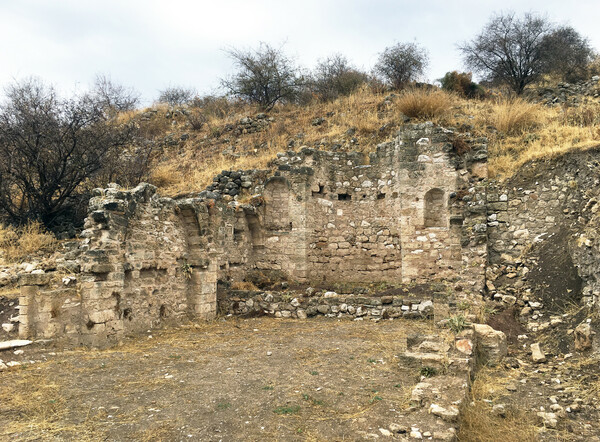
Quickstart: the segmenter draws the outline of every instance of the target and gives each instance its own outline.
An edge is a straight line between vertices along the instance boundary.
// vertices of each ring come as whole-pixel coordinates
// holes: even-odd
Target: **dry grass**
[[[398,100],[398,107],[402,113],[411,118],[426,119],[432,119],[441,117],[448,113],[453,103],[457,98],[442,90],[422,89],[412,89],[402,93]]]
[[[237,281],[233,283],[232,282],[231,289],[233,290],[237,290],[254,291],[259,289],[252,282],[242,281]]]
[[[513,135],[522,134],[544,125],[544,121],[547,117],[547,111],[540,105],[531,103],[521,98],[517,97],[515,98],[501,99],[493,103],[489,108],[489,113],[477,116],[484,119],[484,123],[492,126],[504,134]]]
[[[20,288],[18,287],[3,287],[0,291],[0,298],[2,297],[13,300],[13,299],[17,299],[20,295]]]
[[[600,144],[600,102],[590,98],[587,103],[577,108],[567,107],[546,107],[528,102],[521,98],[493,98],[486,100],[467,100],[440,90],[430,89],[417,89],[405,91],[393,100],[384,100],[385,96],[365,87],[348,96],[327,103],[315,102],[301,106],[291,104],[275,107],[268,116],[273,120],[261,132],[239,134],[233,129],[243,117],[256,115],[260,110],[250,105],[237,103],[217,112],[206,110],[202,125],[193,125],[184,114],[170,112],[167,108],[159,107],[152,112],[125,115],[123,119],[135,119],[147,136],[160,140],[166,137],[176,140],[185,132],[189,137],[186,141],[167,145],[154,161],[150,181],[159,187],[161,194],[170,196],[202,190],[222,170],[266,169],[277,153],[306,146],[327,150],[335,145],[338,150],[373,152],[379,143],[391,139],[402,123],[404,114],[416,121],[431,120],[437,124],[462,128],[477,136],[486,136],[489,140],[489,169],[491,177],[505,178],[514,174],[522,164],[533,159],[545,159],[575,149],[585,148]],[[323,123],[312,125],[316,118],[324,118]]]
[[[194,432],[201,427],[184,410],[191,406],[200,409],[214,399],[214,408],[221,401],[254,412],[266,411],[266,418],[261,422],[268,430],[246,436],[252,440],[284,440],[286,435],[301,434],[303,440],[324,440],[322,431],[364,418],[368,421],[389,404],[397,409],[407,408],[412,384],[410,373],[399,371],[396,358],[401,342],[409,331],[432,332],[432,323],[423,321],[405,328],[405,324],[368,324],[349,321],[279,321],[268,317],[246,320],[217,321],[183,327],[190,330],[156,330],[152,340],[138,339],[109,350],[97,351],[80,350],[63,352],[54,360],[21,369],[12,369],[5,373],[7,388],[0,390],[0,420],[8,422],[0,431],[0,439],[34,440],[47,439],[103,440],[128,435],[136,440],[170,440],[180,438],[184,424]],[[241,357],[248,369],[263,380],[241,396],[232,378],[223,381],[223,395],[197,384],[198,377],[190,374],[190,370],[213,374],[216,382]],[[272,412],[275,406],[294,407],[301,406],[300,414],[278,415]],[[292,376],[274,379],[272,374],[291,365]],[[162,375],[167,371],[186,384],[176,387]],[[164,409],[163,413],[149,420],[149,407]],[[277,352],[286,352],[289,345],[295,346],[294,350],[279,360]],[[274,349],[274,358],[265,359],[265,349]],[[180,398],[171,392],[173,388],[185,391]],[[263,391],[263,385],[272,385],[275,392]],[[133,408],[127,406],[135,395],[138,401]],[[224,416],[232,411],[216,410]],[[331,386],[319,392],[321,384]],[[180,407],[170,414],[169,407]],[[236,432],[234,426],[225,431]],[[93,386],[86,389],[90,379]]]
[[[568,152],[590,148],[600,145],[600,101],[592,101],[577,108],[563,107],[545,107],[527,102],[522,99],[495,99],[484,101],[462,101],[458,107],[460,112],[454,115],[452,124],[456,126],[469,125],[474,135],[487,137],[489,142],[488,149],[489,156],[488,165],[490,178],[504,179],[514,175],[524,163],[534,160],[549,159]]]
[[[498,373],[494,373],[488,368],[481,368],[472,386],[470,400],[464,407],[461,413],[461,424],[458,439],[462,442],[486,442],[493,441],[516,442],[537,441],[537,430],[535,417],[530,413],[515,407],[507,407],[505,417],[495,416],[491,411],[491,406],[487,401],[492,401],[497,398],[499,393],[504,389],[504,378],[498,377]]]
[[[66,427],[60,422],[65,412],[65,399],[61,396],[60,387],[49,379],[41,371],[23,370],[22,375],[11,377],[11,382],[6,382],[0,390],[0,414],[3,418],[3,424],[0,430],[0,439],[12,435],[33,432],[37,434],[45,434],[49,437],[54,434],[77,430],[75,425]],[[82,435],[82,440],[88,439]]]
[[[5,226],[0,226],[0,251],[5,260],[11,262],[18,262],[37,255],[50,253],[56,250],[58,242],[54,236],[46,231],[40,223],[33,222],[21,227]]]

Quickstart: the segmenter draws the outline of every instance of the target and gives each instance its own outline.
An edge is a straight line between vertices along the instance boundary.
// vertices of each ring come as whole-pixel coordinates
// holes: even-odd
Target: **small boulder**
[[[580,352],[588,350],[592,348],[593,338],[594,333],[591,328],[590,324],[586,322],[583,322],[576,327],[574,332],[575,346],[575,350]]]
[[[429,409],[429,413],[439,417],[446,421],[450,422],[458,420],[459,411],[457,408],[452,406],[448,408],[445,408],[439,405],[432,403]]]
[[[537,415],[539,419],[541,424],[542,424],[547,428],[555,429],[557,426],[558,422],[558,418],[556,414],[555,413],[547,412],[538,412]]]
[[[541,350],[540,343],[535,343],[530,346],[532,353],[532,358],[533,362],[538,363],[542,363],[546,361],[546,357],[543,351]]]
[[[473,328],[478,351],[483,363],[492,363],[492,364],[500,362],[507,355],[507,341],[506,336],[503,332],[493,329],[491,326],[483,324],[474,324]]]

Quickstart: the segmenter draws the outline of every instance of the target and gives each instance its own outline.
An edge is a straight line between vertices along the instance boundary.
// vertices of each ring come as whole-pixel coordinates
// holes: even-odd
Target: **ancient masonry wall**
[[[290,279],[305,282],[428,282],[435,279],[451,279],[469,293],[478,294],[483,290],[487,257],[486,208],[487,147],[483,139],[460,138],[461,154],[456,153],[456,137],[452,132],[429,123],[404,127],[395,140],[380,145],[374,154],[326,152],[308,148],[279,155],[274,162],[274,171],[223,171],[209,188],[193,198],[172,199],[159,197],[152,185],[144,184],[126,192],[116,186],[95,190],[80,246],[66,255],[69,273],[30,275],[21,279],[21,337],[63,339],[76,344],[100,346],[114,343],[126,335],[139,333],[164,322],[180,322],[185,318],[212,318],[217,312],[217,282],[243,281],[250,271],[276,271]]]
[[[517,176],[502,185],[491,183],[487,192],[489,265],[487,269],[487,281],[494,281],[502,276],[510,275],[503,283],[489,284],[493,295],[495,291],[516,292],[522,288],[523,282],[519,280],[540,272],[553,273],[560,270],[563,280],[552,282],[551,275],[548,282],[554,285],[561,284],[569,285],[565,278],[581,279],[582,302],[586,304],[597,303],[600,298],[600,238],[599,234],[600,218],[600,149],[596,148],[555,159],[527,164]],[[522,257],[533,247],[541,248],[539,254],[553,257],[552,267],[541,269],[548,263],[538,262],[535,268],[528,268]],[[565,293],[557,296],[570,297],[570,293]],[[571,285],[580,283],[571,280]]]

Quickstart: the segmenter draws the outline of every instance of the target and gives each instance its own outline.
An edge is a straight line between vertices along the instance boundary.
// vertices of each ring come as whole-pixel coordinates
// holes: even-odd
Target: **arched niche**
[[[445,202],[445,193],[442,189],[436,188],[432,188],[425,194],[424,203],[425,203],[424,210],[424,227],[447,227],[447,208]]]

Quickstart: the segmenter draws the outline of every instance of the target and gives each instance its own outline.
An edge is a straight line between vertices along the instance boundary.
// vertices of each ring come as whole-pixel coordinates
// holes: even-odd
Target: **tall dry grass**
[[[519,97],[513,97],[496,101],[489,109],[489,113],[477,116],[483,118],[485,123],[492,126],[499,131],[505,134],[512,135],[521,134],[535,129],[535,128],[543,126],[547,116],[547,110],[540,105],[529,102]]]
[[[36,255],[51,253],[57,249],[58,242],[52,233],[47,232],[41,224],[36,222],[32,222],[21,227],[8,226],[0,225],[0,254],[7,262],[19,262]]]
[[[449,93],[441,90],[421,88],[423,89],[411,89],[403,92],[398,99],[397,105],[399,110],[405,115],[411,118],[426,119],[431,119],[443,116],[451,109],[453,102],[458,99]]]
[[[504,417],[493,414],[491,404],[504,392],[506,379],[503,375],[490,368],[484,367],[479,371],[471,389],[471,396],[461,411],[461,424],[457,439],[463,442],[487,442],[492,441],[515,442],[533,442],[538,440],[535,416],[530,412],[519,407],[518,403],[506,407],[506,412]]]

